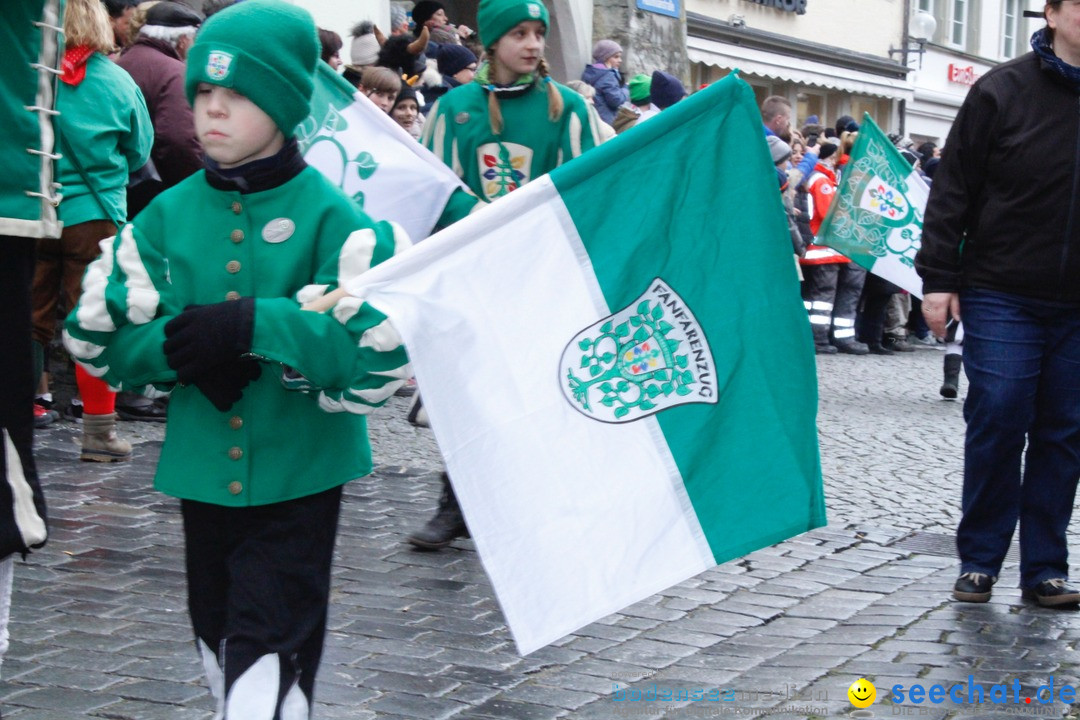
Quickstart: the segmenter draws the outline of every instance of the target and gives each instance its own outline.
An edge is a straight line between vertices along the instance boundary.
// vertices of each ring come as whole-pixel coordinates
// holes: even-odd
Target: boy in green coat
[[[349,297],[322,313],[300,309],[409,245],[406,236],[388,223],[373,223],[354,203],[302,159],[292,132],[307,113],[320,46],[310,14],[280,0],[247,0],[218,13],[204,25],[189,53],[185,87],[194,108],[196,133],[207,155],[207,168],[163,193],[104,246],[102,257],[87,270],[81,302],[66,321],[66,345],[85,368],[117,388],[170,391],[169,428],[155,480],[156,489],[182,499],[190,612],[197,642],[221,719],[308,718],[325,631],[331,560],[343,483],[372,471],[364,414],[384,403],[411,373],[401,340],[382,314]]]

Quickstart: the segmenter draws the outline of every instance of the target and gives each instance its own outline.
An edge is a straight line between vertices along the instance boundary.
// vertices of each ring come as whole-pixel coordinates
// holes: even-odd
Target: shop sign
[[[977,74],[973,66],[961,67],[951,63],[948,67],[948,78],[950,82],[969,86],[974,84],[981,75]]]
[[[799,14],[805,14],[807,6],[808,0],[745,0],[756,4],[775,8],[784,11]]]
[[[676,18],[680,17],[680,0],[637,0],[637,8],[645,11],[652,12]]]

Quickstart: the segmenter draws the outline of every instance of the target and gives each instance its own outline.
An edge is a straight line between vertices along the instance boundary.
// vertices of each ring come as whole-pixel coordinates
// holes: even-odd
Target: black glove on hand
[[[226,412],[241,399],[246,386],[260,377],[262,369],[258,361],[248,359],[244,360],[233,360],[212,368],[193,383],[219,411]]]
[[[164,350],[169,367],[176,371],[179,381],[186,384],[193,383],[212,368],[236,359],[250,349],[253,337],[255,299],[251,298],[242,298],[235,301],[228,301],[207,305],[190,306],[166,324]]]

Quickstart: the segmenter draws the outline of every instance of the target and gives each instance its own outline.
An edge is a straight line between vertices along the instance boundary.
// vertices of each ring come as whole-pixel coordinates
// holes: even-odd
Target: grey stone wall
[[[651,74],[655,70],[663,70],[680,78],[686,85],[689,81],[689,63],[686,47],[685,17],[675,18],[637,9],[635,0],[595,0],[593,18],[593,39],[611,38],[615,40],[624,48],[624,58],[621,70],[627,80],[637,73]]]

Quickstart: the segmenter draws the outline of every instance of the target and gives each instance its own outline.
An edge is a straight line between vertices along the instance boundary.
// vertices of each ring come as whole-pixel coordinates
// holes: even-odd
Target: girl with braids
[[[481,0],[478,11],[479,36],[486,49],[487,61],[479,67],[473,82],[450,90],[433,106],[421,141],[451,167],[478,196],[491,202],[598,144],[598,132],[581,96],[551,79],[543,57],[549,14],[540,0]]]
[[[422,142],[441,159],[481,198],[491,202],[597,145],[598,132],[581,95],[551,80],[543,56],[549,15],[541,0],[481,0],[478,11],[479,34],[489,60],[478,68],[474,81],[451,89],[434,104],[425,123]],[[429,550],[441,549],[459,537],[468,537],[468,529],[445,471],[442,475],[443,490],[435,516],[407,539],[416,547]]]

